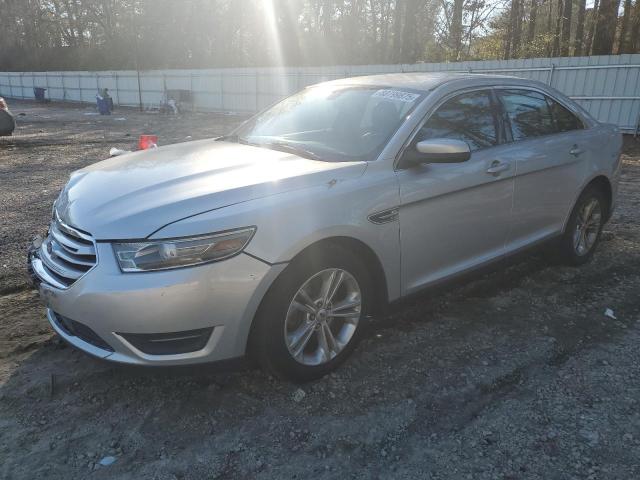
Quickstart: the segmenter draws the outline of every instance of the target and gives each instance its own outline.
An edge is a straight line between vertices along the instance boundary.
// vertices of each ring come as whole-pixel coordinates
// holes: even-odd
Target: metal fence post
[[[193,80],[194,76],[192,71],[191,70],[189,75],[190,79],[190,87],[192,108],[191,109],[192,113],[196,111],[195,102],[195,98],[193,88]]]
[[[224,104],[224,80],[222,72],[220,72],[220,94],[221,102],[220,107],[223,112],[225,111]]]
[[[118,86],[118,75],[117,71],[114,71],[113,74],[115,82],[115,91],[116,103],[119,107],[120,106],[120,102]]]
[[[259,97],[259,73],[256,69],[255,76],[255,87],[256,91],[255,98],[255,112],[257,112],[260,110]]]
[[[549,86],[552,86],[554,72],[556,67],[554,63],[552,63],[549,71],[549,75],[548,82],[547,82]]]

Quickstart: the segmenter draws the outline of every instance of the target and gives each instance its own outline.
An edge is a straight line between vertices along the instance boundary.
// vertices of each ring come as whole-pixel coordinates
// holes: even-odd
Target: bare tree
[[[561,47],[560,52],[561,56],[569,56],[570,42],[571,22],[573,2],[572,0],[564,0],[564,5],[562,17],[562,26]]]
[[[621,24],[619,39],[618,50],[618,54],[632,53],[631,43],[628,37],[633,9],[631,0],[624,0],[624,12]]]
[[[520,10],[521,0],[511,0],[511,6],[505,40],[504,53],[504,58],[507,59],[512,58],[512,56],[516,56],[518,52],[520,44],[521,32],[520,33],[521,23],[520,17],[521,15]]]
[[[463,10],[464,0],[454,0],[450,31],[452,54],[453,60],[459,60],[462,44],[462,28]]]
[[[609,55],[613,53],[613,48],[615,37],[617,22],[617,15],[619,4],[619,0],[601,0],[597,18],[593,45],[592,50],[592,54],[597,55]]]
[[[594,6],[591,12],[591,18],[589,31],[585,43],[584,50],[584,54],[590,54],[592,50],[593,42],[594,37],[597,23],[597,19],[599,14],[599,0],[594,0]]]
[[[631,41],[631,47],[633,52],[637,52],[640,51],[640,1],[636,0],[634,14],[632,22],[630,35]]]
[[[563,0],[557,0],[557,12],[556,23],[553,40],[553,45],[552,56],[556,56],[560,55],[560,42],[562,26],[563,12]],[[570,0],[564,0],[565,2]]]
[[[583,51],[584,35],[585,12],[586,4],[586,0],[578,0],[578,6],[576,31],[575,35],[573,56],[581,56]]]
[[[535,35],[537,18],[538,4],[538,0],[531,0],[530,7],[528,27],[527,36],[527,43],[530,44],[534,39]]]

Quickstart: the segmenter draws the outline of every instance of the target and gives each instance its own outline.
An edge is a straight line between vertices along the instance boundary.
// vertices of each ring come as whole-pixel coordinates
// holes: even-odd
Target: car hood
[[[56,210],[64,223],[90,233],[96,240],[145,238],[163,226],[187,217],[235,204],[289,191],[360,176],[366,167],[365,162],[325,162],[306,159],[292,154],[256,147],[212,140],[203,140],[137,152],[105,160],[73,173],[56,202]]]

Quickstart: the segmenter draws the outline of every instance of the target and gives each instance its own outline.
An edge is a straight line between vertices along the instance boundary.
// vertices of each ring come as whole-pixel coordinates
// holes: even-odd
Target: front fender
[[[349,237],[360,241],[369,246],[379,259],[386,277],[390,301],[400,295],[400,260],[399,227],[397,218],[383,224],[374,224],[368,218],[371,214],[398,206],[399,202],[397,180],[394,172],[375,169],[364,178],[340,180],[302,190],[289,192],[235,205],[181,220],[156,232],[152,238],[166,238],[195,235],[252,225],[257,226],[256,234],[244,251],[270,264],[287,263],[307,247],[319,241],[335,237]]]

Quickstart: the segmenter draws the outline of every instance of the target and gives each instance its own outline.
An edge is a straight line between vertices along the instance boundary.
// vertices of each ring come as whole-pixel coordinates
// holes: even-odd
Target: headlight
[[[161,270],[197,265],[226,259],[242,251],[250,241],[256,229],[254,226],[241,229],[208,235],[153,241],[118,243],[113,244],[114,251],[120,267],[123,272],[135,272]]]

